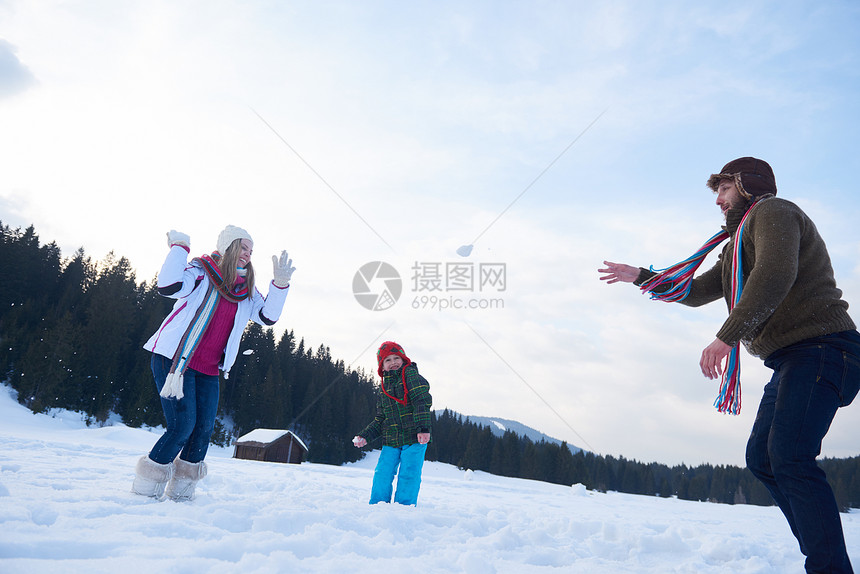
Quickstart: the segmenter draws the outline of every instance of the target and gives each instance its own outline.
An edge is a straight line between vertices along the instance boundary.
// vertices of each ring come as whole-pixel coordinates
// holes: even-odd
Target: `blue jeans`
[[[191,369],[185,369],[183,380],[183,399],[161,397],[161,403],[166,420],[166,431],[153,447],[149,455],[152,460],[161,464],[169,464],[181,452],[180,458],[191,463],[197,463],[205,458],[214,427],[219,398],[219,376],[207,375]],[[151,368],[159,394],[163,387],[172,364],[172,360],[153,352],[151,362]]]
[[[822,443],[838,408],[850,404],[860,388],[860,334],[852,330],[802,341],[774,352],[764,362],[773,372],[773,377],[766,386],[747,446],[746,461],[750,470],[767,488],[784,515],[806,558],[806,570],[810,573],[853,573],[846,549],[837,503],[825,475],[816,462]]]
[[[397,487],[393,502],[406,505],[416,505],[421,481],[421,474],[427,445],[416,443],[397,448],[383,445],[375,470],[371,492],[370,504],[376,504],[380,502],[391,503],[394,477],[397,473]]]

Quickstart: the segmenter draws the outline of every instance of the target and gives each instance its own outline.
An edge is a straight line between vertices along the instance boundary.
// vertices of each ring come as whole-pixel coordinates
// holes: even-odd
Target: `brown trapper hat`
[[[707,182],[707,186],[716,192],[722,179],[733,179],[742,195],[752,198],[767,194],[777,195],[777,188],[773,171],[769,164],[763,160],[752,157],[742,157],[734,160],[726,164],[718,174],[712,174]]]

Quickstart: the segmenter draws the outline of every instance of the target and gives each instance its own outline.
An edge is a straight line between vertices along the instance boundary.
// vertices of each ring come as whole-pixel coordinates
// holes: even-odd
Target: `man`
[[[728,241],[715,265],[683,286],[689,291],[679,302],[696,307],[725,297],[730,313],[713,340],[702,352],[700,366],[703,375],[713,380],[723,374],[723,364],[739,341],[773,371],[773,378],[767,383],[747,446],[746,463],[754,475],[765,485],[786,517],[806,559],[807,573],[853,573],[847,553],[838,508],[831,488],[815,460],[838,407],[850,405],[860,387],[860,338],[836,283],[826,246],[809,217],[796,205],[778,197],[773,171],[766,162],[749,156],[731,161],[706,182],[716,194],[716,202],[725,216]],[[608,283],[625,282],[646,286],[656,297],[674,286],[665,282],[653,288],[656,272],[604,260],[601,279]]]

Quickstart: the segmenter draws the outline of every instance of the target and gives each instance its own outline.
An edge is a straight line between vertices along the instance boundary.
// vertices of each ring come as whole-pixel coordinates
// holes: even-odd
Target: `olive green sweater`
[[[730,346],[742,341],[751,354],[764,358],[779,349],[809,338],[854,329],[854,324],[847,311],[848,305],[837,286],[826,246],[810,218],[794,203],[771,196],[762,199],[754,206],[744,228],[741,247],[743,268],[743,290],[740,300],[715,336]],[[693,279],[689,296],[680,302],[689,306],[701,306],[723,296],[729,306],[731,300],[732,256],[737,229],[746,210],[745,206],[727,211],[726,227],[731,236],[714,267]],[[639,285],[656,273],[642,268],[635,284]]]

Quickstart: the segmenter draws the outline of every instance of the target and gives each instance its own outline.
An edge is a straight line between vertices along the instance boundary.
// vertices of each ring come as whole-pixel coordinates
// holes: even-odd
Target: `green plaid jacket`
[[[417,364],[413,363],[399,370],[385,372],[382,382],[386,393],[379,391],[375,419],[358,434],[369,442],[382,435],[384,445],[397,448],[417,443],[417,433],[422,432],[431,432],[431,421],[430,410],[432,401],[427,380],[418,373]],[[395,399],[403,400],[404,390],[402,375],[404,369],[407,394],[406,405],[402,404]]]

